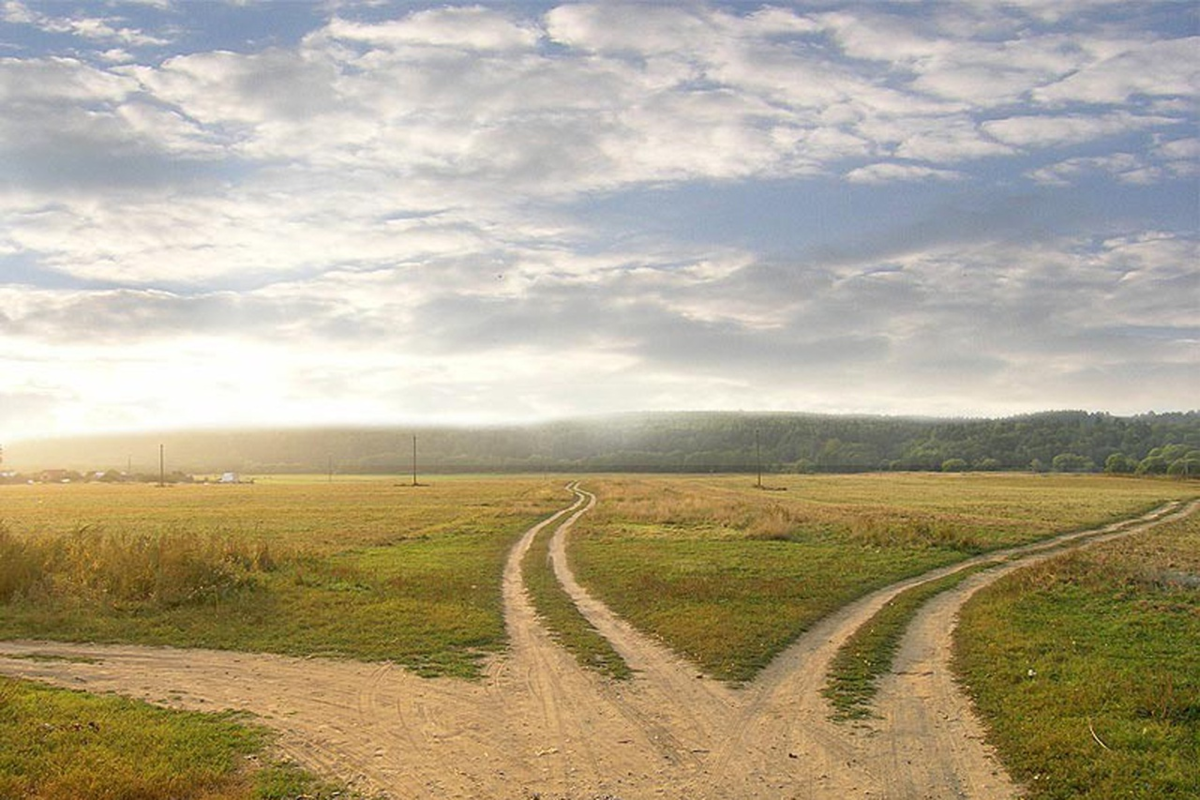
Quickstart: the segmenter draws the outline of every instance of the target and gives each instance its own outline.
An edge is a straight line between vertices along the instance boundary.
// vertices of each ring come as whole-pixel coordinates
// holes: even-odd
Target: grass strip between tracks
[[[557,526],[546,526],[534,539],[522,562],[523,579],[531,600],[538,614],[554,639],[571,653],[584,667],[596,670],[613,678],[623,680],[631,677],[631,669],[604,637],[600,635],[581,613],[557,579],[550,556],[549,545]]]
[[[963,569],[937,579],[916,585],[897,594],[856,630],[854,634],[840,647],[831,664],[823,694],[834,707],[833,720],[865,719],[872,716],[871,705],[877,692],[879,679],[889,671],[901,639],[911,622],[924,604],[937,595],[954,588],[968,577],[984,569],[995,566],[995,561]]]

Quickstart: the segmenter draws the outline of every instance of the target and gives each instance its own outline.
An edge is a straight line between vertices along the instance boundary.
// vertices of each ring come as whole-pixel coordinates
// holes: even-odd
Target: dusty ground
[[[0,672],[95,692],[116,692],[176,708],[247,710],[281,732],[284,751],[319,773],[344,779],[359,789],[398,800],[464,798],[575,800],[662,798],[1009,798],[1018,792],[982,740],[981,727],[948,672],[950,636],[958,610],[970,594],[1008,570],[1049,556],[1048,547],[1072,547],[1141,530],[1184,512],[1172,505],[1142,519],[1007,552],[1007,565],[975,576],[927,605],[906,636],[893,673],[882,685],[875,722],[856,725],[832,723],[821,690],[827,665],[840,643],[898,591],[952,570],[941,570],[883,589],[841,610],[810,630],[748,686],[736,689],[700,676],[696,670],[620,620],[577,585],[566,564],[564,541],[573,521],[596,503],[592,494],[576,489],[576,503],[528,531],[510,556],[503,584],[511,651],[491,664],[483,682],[421,678],[389,665],[196,650],[0,641]],[[552,549],[556,572],[584,612],[638,673],[632,681],[618,683],[581,669],[541,628],[521,584],[519,561],[537,531],[558,523]],[[29,660],[31,654],[87,658],[90,662]]]

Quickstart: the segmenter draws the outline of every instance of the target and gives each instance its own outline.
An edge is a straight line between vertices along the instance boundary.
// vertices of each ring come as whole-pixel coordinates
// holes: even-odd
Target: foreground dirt
[[[364,792],[395,798],[473,798],[571,800],[662,798],[1009,798],[1019,793],[983,741],[982,729],[948,671],[950,638],[958,610],[972,593],[1006,572],[1087,543],[1134,533],[1197,509],[1173,504],[1138,520],[985,557],[1007,559],[1003,566],[975,576],[927,605],[912,626],[878,699],[878,720],[858,725],[830,722],[828,705],[820,693],[829,661],[845,638],[899,591],[962,567],[938,570],[878,591],[824,620],[799,639],[749,686],[735,689],[709,679],[625,623],[578,585],[567,566],[564,544],[572,523],[595,504],[594,496],[573,486],[576,502],[527,532],[510,555],[504,579],[505,612],[512,648],[491,664],[482,682],[420,678],[390,665],[197,650],[0,641],[0,673],[96,692],[114,692],[181,709],[250,711],[280,732],[283,751],[318,773],[345,780]],[[557,575],[584,613],[637,671],[634,680],[616,683],[584,669],[548,638],[521,586],[520,560],[540,529],[558,524],[551,549]]]

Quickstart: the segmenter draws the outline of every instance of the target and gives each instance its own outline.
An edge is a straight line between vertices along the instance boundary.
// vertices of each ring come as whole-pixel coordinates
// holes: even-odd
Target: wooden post
[[[759,433],[759,429],[756,427],[755,432],[756,460],[757,470],[757,481],[756,485],[760,490],[762,487],[762,472],[761,451]]]

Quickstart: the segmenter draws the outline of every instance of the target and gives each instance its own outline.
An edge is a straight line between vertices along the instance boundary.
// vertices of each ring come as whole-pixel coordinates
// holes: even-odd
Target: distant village
[[[98,483],[214,484],[231,484],[254,483],[254,479],[243,479],[237,472],[227,472],[211,476],[198,476],[179,471],[163,473],[135,473],[112,469],[104,471],[79,471],[63,469],[48,469],[29,473],[23,473],[12,471],[0,471],[0,484],[53,484]]]

